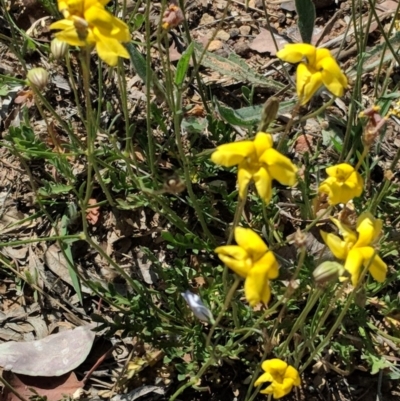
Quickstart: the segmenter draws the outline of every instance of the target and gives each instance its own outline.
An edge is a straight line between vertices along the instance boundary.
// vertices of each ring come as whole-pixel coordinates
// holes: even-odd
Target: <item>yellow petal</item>
[[[271,135],[263,132],[258,132],[256,136],[255,135],[254,144],[256,153],[258,158],[268,149],[273,147],[273,140]]]
[[[329,177],[321,183],[318,189],[319,192],[326,193],[328,196],[328,201],[330,205],[335,205],[341,203],[346,203],[352,199],[361,195],[363,187],[361,186],[348,185],[347,183],[343,183],[339,182],[333,177]]]
[[[369,271],[374,279],[379,282],[383,282],[385,280],[387,272],[387,264],[383,261],[372,247],[364,247],[358,249],[362,254],[364,261],[364,267],[369,266]],[[373,259],[371,263],[372,257]]]
[[[352,285],[355,287],[357,284],[362,270],[361,269],[363,265],[364,260],[363,253],[359,250],[363,248],[356,248],[349,251],[347,258],[345,262],[344,269],[350,273]]]
[[[316,54],[316,48],[312,45],[302,43],[304,44],[286,44],[283,49],[277,52],[277,57],[284,61],[291,63],[300,63],[305,57],[309,63],[314,65]]]
[[[297,179],[296,174],[298,169],[291,161],[291,160],[274,149],[270,148],[271,149],[266,150],[260,158],[260,161],[268,166],[267,169],[271,177],[279,182],[283,185],[293,186],[296,182]]]
[[[253,141],[241,141],[222,145],[217,147],[215,152],[211,156],[211,160],[215,163],[221,165],[225,167],[231,167],[240,163],[248,156],[255,152],[255,149]]]
[[[350,164],[345,163],[341,163],[341,164],[336,165],[326,168],[326,172],[328,176],[333,177],[334,177],[340,181],[343,182],[347,180],[355,170],[354,169]]]
[[[85,46],[90,43],[79,38],[77,31],[75,27],[70,27],[70,28],[62,30],[62,31],[55,33],[55,37],[61,41],[65,42],[72,46]],[[51,28],[54,29],[59,29],[57,28]]]
[[[106,63],[111,66],[115,66],[118,61],[118,57],[130,58],[127,51],[121,43],[115,39],[99,36],[97,32],[95,36],[99,39],[96,43],[96,49],[99,56]]]
[[[268,304],[271,295],[269,283],[262,269],[251,268],[249,272],[245,281],[244,289],[246,298],[250,306],[254,307],[261,302],[264,304]]]
[[[275,399],[279,399],[285,396],[291,392],[293,387],[293,383],[291,379],[284,379],[282,383],[278,382],[273,382],[269,387],[271,388],[267,394],[273,394],[273,398]],[[263,393],[263,391],[260,392]]]
[[[272,194],[272,178],[265,167],[261,167],[253,176],[253,180],[254,180],[257,191],[261,199],[262,199],[267,203],[271,200]]]
[[[321,72],[322,80],[327,89],[331,92],[336,96],[342,96],[344,91],[347,87],[347,79],[341,70],[336,61],[333,57],[326,57],[319,62],[317,68],[322,70]]]
[[[240,247],[251,257],[253,261],[259,260],[262,256],[268,252],[268,247],[259,235],[251,229],[242,227],[236,227],[234,232],[235,240]]]
[[[72,20],[64,19],[62,19],[51,24],[49,28],[52,29],[60,30],[69,29],[74,27],[74,24]]]
[[[296,87],[297,93],[302,105],[306,104],[320,87],[322,86],[322,77],[320,72],[315,70],[310,66],[303,63],[300,63],[297,68]]]
[[[367,212],[363,212],[357,220],[357,232],[359,233],[359,237],[355,247],[362,247],[367,246],[372,244],[377,237],[381,234],[382,226],[382,220],[374,218],[371,213]]]
[[[218,247],[214,250],[218,255],[219,259],[227,266],[240,276],[246,279],[248,272],[252,266],[251,260],[245,250],[239,246],[229,245]]]
[[[279,272],[279,265],[272,251],[269,251],[266,253],[258,260],[253,264],[253,269],[258,268],[265,269],[265,274],[266,276],[269,280],[278,278]]]
[[[300,386],[301,385],[301,381],[299,373],[295,368],[289,365],[288,366],[285,372],[285,378],[288,378],[292,380],[294,385],[296,386]]]
[[[345,260],[347,256],[348,250],[348,249],[345,242],[343,241],[337,236],[331,233],[327,233],[321,230],[320,229],[320,233],[325,243],[329,248],[335,257],[340,260]]]
[[[239,164],[238,173],[238,182],[239,196],[242,200],[246,197],[247,191],[248,186],[253,177],[251,172],[247,168],[248,162],[247,164],[244,160],[243,162]]]
[[[281,360],[277,358],[272,358],[274,359],[267,360],[263,362],[261,366],[264,371],[269,373],[273,376],[273,380],[276,380],[278,376],[283,377],[288,365],[286,362]]]
[[[265,372],[267,373],[264,373],[255,381],[254,386],[257,387],[263,383],[266,382],[271,382],[274,380],[269,372]]]

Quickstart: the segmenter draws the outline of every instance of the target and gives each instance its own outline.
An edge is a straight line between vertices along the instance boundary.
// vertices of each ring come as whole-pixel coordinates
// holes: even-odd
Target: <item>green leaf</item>
[[[186,131],[187,133],[192,134],[199,134],[204,132],[207,128],[208,124],[208,120],[205,118],[200,117],[188,116],[183,119],[181,125],[182,129]]]
[[[298,16],[298,25],[302,40],[305,43],[311,43],[315,21],[316,15],[315,8],[314,4],[312,0],[295,0],[295,3]]]
[[[60,246],[64,254],[65,260],[66,260],[69,274],[70,275],[74,290],[75,290],[81,305],[83,305],[83,299],[81,289],[80,280],[75,268],[73,264],[73,258],[71,248],[71,244],[67,242],[60,241]],[[61,228],[60,235],[68,235],[68,223],[70,219],[67,215],[63,215],[61,222]]]
[[[217,98],[214,98],[214,102],[217,110],[223,119],[230,124],[245,127],[252,127],[259,124],[261,120],[263,111],[264,105],[250,106],[235,110],[229,107],[218,102]],[[278,114],[290,113],[295,103],[294,100],[284,102],[279,103],[279,110]]]
[[[192,42],[182,55],[178,63],[175,78],[175,84],[179,87],[181,86],[183,82],[187,72],[192,54],[194,50],[194,42]]]
[[[139,13],[135,15],[133,19],[134,29],[134,30],[138,30],[141,27],[145,20],[145,16],[142,14]]]
[[[148,84],[146,81],[146,61],[142,54],[136,48],[133,43],[129,43],[125,45],[129,54],[130,58],[132,64],[134,69],[136,72],[146,85]]]

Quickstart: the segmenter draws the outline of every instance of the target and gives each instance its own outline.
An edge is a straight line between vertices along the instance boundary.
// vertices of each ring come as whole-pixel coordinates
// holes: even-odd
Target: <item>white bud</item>
[[[27,72],[27,79],[29,84],[36,87],[39,91],[41,91],[45,88],[49,81],[49,74],[44,68],[38,67],[39,68],[34,68]]]
[[[54,38],[51,42],[51,52],[55,59],[59,60],[64,58],[67,52],[69,47],[68,43],[67,43],[56,38]]]

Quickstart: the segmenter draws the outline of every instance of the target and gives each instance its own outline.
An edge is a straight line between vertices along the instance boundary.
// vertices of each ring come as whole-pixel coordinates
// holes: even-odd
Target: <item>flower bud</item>
[[[51,42],[51,52],[55,59],[58,60],[64,58],[67,53],[69,47],[68,43],[67,43],[56,38],[54,38]]]
[[[318,266],[313,272],[313,276],[316,283],[318,287],[324,287],[336,279],[343,274],[344,270],[343,266],[340,263],[331,261],[325,261]]]
[[[279,108],[279,103],[278,99],[274,97],[270,97],[265,103],[264,105],[260,123],[258,131],[262,132],[267,131],[268,128],[271,123],[276,119]]]
[[[45,88],[49,81],[49,75],[47,71],[43,68],[39,67],[40,68],[34,68],[29,71],[28,70],[27,79],[30,86],[33,86],[40,91],[41,91]]]
[[[184,19],[184,15],[182,11],[178,6],[174,4],[170,4],[167,9],[166,9],[162,18],[162,28],[167,30],[171,28],[173,28],[179,25]]]
[[[181,294],[196,317],[200,320],[201,320],[212,323],[214,322],[214,319],[212,313],[203,303],[198,295],[191,292],[187,290],[185,293],[181,293]]]

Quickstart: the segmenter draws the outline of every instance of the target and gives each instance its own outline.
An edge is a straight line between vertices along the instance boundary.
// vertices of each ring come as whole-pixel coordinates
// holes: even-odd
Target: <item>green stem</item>
[[[110,205],[114,206],[115,202],[103,180],[99,169],[95,155],[95,143],[97,130],[96,123],[93,112],[90,91],[90,52],[87,48],[82,50],[80,60],[81,58],[82,74],[84,87],[86,106],[86,117],[87,139],[87,167],[86,190],[85,198],[81,204],[82,210],[86,210],[90,198],[91,198],[93,190],[93,170],[101,187]]]
[[[300,315],[297,319],[282,347],[279,351],[279,356],[283,356],[286,351],[291,340],[297,331],[304,323],[309,313],[319,299],[324,290],[314,288],[312,293],[305,307]]]
[[[216,328],[223,317],[231,302],[235,292],[241,280],[239,277],[236,277],[234,282],[229,291],[226,297],[223,307],[220,312],[210,330],[207,337],[206,342],[206,347],[210,346],[212,336]]]
[[[301,374],[309,365],[313,360],[316,355],[323,349],[330,340],[333,335],[341,323],[349,308],[354,298],[356,293],[361,286],[363,282],[365,276],[369,269],[372,264],[376,254],[375,252],[368,264],[364,268],[358,279],[357,284],[351,293],[348,297],[346,302],[342,310],[331,329],[321,342],[315,349],[311,354],[308,359],[299,372]]]
[[[153,74],[151,66],[151,48],[150,40],[152,32],[151,29],[151,23],[150,12],[152,9],[152,0],[146,0],[145,19],[146,41],[146,120],[147,128],[148,148],[149,164],[152,177],[155,179],[156,175],[155,151],[153,131],[151,126],[152,122],[151,107],[151,92],[152,74]]]
[[[214,362],[214,358],[210,357],[203,365],[200,369],[198,373],[190,380],[179,388],[169,399],[169,401],[173,401],[186,389],[196,384],[204,373],[205,373],[209,366]]]
[[[181,130],[182,102],[182,96],[181,91],[177,88],[176,95],[174,115],[174,128],[176,139],[177,146],[179,155],[182,162],[184,173],[186,187],[193,207],[195,210],[201,226],[204,233],[207,238],[211,244],[215,244],[215,240],[213,236],[209,230],[206,222],[204,216],[202,208],[199,205],[195,194],[194,193],[191,180],[190,167],[189,163],[184,151]]]
[[[63,235],[47,237],[36,238],[32,238],[30,239],[13,241],[0,243],[0,249],[1,247],[10,246],[17,246],[32,243],[49,241],[64,240],[69,240],[73,239],[80,240],[84,239],[84,237],[82,233],[81,234],[69,235]]]
[[[333,209],[333,206],[329,206],[324,212],[319,215],[308,225],[306,227],[304,230],[304,232],[308,232],[325,216],[327,215],[328,216],[330,215]]]
[[[65,57],[68,74],[70,85],[73,91],[75,103],[78,111],[78,114],[80,118],[86,129],[87,129],[86,122],[83,113],[77,89],[77,86],[74,78],[73,71],[71,66],[71,62],[69,52],[68,50],[67,53]]]
[[[299,102],[299,100],[294,107],[292,114],[290,119],[286,125],[285,130],[283,134],[280,139],[276,148],[279,152],[280,151],[287,136],[294,123],[294,120],[296,116],[297,116],[301,106]]]

